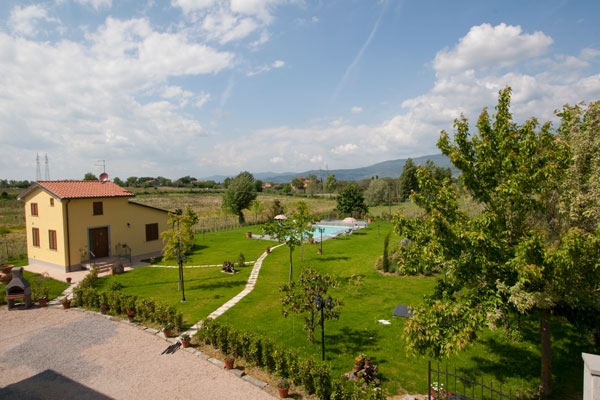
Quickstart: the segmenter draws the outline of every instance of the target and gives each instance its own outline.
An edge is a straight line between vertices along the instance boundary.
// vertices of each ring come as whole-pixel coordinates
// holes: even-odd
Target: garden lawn
[[[125,293],[145,298],[152,298],[160,303],[171,305],[183,314],[183,326],[185,330],[207,316],[242,290],[248,279],[252,266],[248,265],[234,275],[222,273],[220,267],[197,268],[184,268],[184,284],[186,303],[181,303],[182,293],[178,289],[178,268],[141,267],[122,274],[105,276],[99,278],[93,286],[102,290],[111,290],[112,283],[117,282],[124,286],[121,290]]]
[[[47,278],[46,283],[49,289],[49,300],[58,297],[69,285],[65,282],[59,281],[51,278]],[[41,274],[33,273],[29,272],[25,270],[23,274],[24,278],[32,285],[34,284],[35,280],[41,276]],[[15,267],[27,265],[27,260],[22,261],[14,263]],[[0,283],[0,292],[4,295],[6,286],[5,284]],[[35,302],[35,298],[31,300]],[[4,299],[4,296],[1,298]]]
[[[296,278],[301,265],[310,265],[319,271],[335,275],[341,283],[337,289],[330,290],[329,294],[344,301],[339,321],[325,321],[325,339],[326,357],[336,376],[352,369],[353,360],[360,352],[368,355],[378,364],[383,386],[393,394],[405,392],[427,393],[427,358],[407,356],[403,339],[404,319],[391,317],[396,304],[416,305],[423,302],[423,296],[432,292],[437,277],[411,277],[385,276],[374,270],[373,266],[376,259],[382,252],[384,235],[392,229],[391,224],[376,222],[366,230],[360,230],[352,235],[325,241],[323,245],[323,255],[319,256],[316,251],[319,245],[305,245],[305,262],[301,261],[299,247],[294,252],[294,274]],[[277,248],[264,262],[255,290],[218,319],[242,330],[250,330],[271,338],[279,345],[297,349],[320,360],[321,353],[320,328],[315,333],[315,344],[309,343],[303,329],[303,318],[296,316],[282,317],[278,288],[288,280],[289,268],[288,247]],[[502,330],[483,330],[476,343],[465,351],[443,362],[452,370],[456,367],[458,374],[481,380],[482,374],[487,385],[493,379],[495,388],[501,383],[505,388],[520,389],[535,393],[539,383],[540,354],[536,319],[523,319],[522,324],[523,342],[513,342],[504,338]],[[555,399],[580,399],[582,375],[581,351],[592,351],[585,338],[571,325],[555,323],[554,328],[553,349],[554,353]],[[391,320],[391,326],[378,323],[379,319]]]
[[[255,261],[265,251],[266,247],[275,245],[275,242],[256,239],[249,239],[245,237],[247,231],[251,231],[255,234],[262,234],[260,226],[254,226],[252,227],[242,227],[227,231],[200,233],[196,233],[195,246],[184,265],[214,265],[218,264],[222,265],[224,261],[230,261],[236,263],[240,254],[244,255],[246,261]],[[164,260],[160,257],[156,259],[155,263],[159,265],[177,265],[176,260]]]

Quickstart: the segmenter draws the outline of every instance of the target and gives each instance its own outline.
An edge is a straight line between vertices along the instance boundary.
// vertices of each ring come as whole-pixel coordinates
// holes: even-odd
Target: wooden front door
[[[95,228],[89,230],[90,242],[90,249],[94,254],[96,258],[101,258],[109,256],[109,248],[108,231],[108,227],[101,228]]]

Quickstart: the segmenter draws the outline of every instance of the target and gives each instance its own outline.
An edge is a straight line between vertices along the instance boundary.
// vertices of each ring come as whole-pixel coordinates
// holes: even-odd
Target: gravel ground
[[[160,355],[171,343],[134,327],[93,314],[74,310],[64,310],[56,308],[38,308],[9,311],[3,306],[0,311],[0,399],[7,399],[243,399],[274,399],[272,395],[220,368],[183,350],[179,350],[172,354]]]

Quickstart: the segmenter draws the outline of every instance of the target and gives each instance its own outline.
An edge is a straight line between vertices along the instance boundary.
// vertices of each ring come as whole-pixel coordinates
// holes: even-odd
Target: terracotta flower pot
[[[181,339],[181,341],[183,348],[188,348],[190,345],[190,340],[187,340]]]
[[[135,311],[127,311],[126,314],[129,321],[129,322],[133,322],[135,315]]]
[[[354,372],[360,371],[362,368],[362,366],[360,365],[354,364],[353,369]]]
[[[106,315],[107,313],[107,305],[105,304],[101,304],[100,310],[101,314]]]
[[[229,370],[233,368],[235,360],[233,359],[226,359],[224,360],[225,366],[225,368]]]
[[[64,300],[63,302],[62,300],[62,305],[64,309],[66,309],[70,308],[71,302],[71,300]]]
[[[246,234],[246,238],[252,238],[252,233],[251,232],[247,232]]]
[[[45,307],[47,305],[48,299],[44,299],[46,298],[42,299],[38,299],[38,303],[40,307]]]
[[[169,329],[165,329],[164,328],[163,333],[166,339],[167,338],[171,336],[171,330]]]
[[[288,398],[289,388],[280,388],[278,387],[279,394],[280,398]]]
[[[72,277],[67,277],[66,279],[67,283],[69,283],[70,284],[72,280]]]
[[[372,218],[368,218],[368,223],[372,223],[373,221],[373,219]]]
[[[265,251],[268,255],[269,254],[271,250],[270,251],[270,247],[267,247]]]

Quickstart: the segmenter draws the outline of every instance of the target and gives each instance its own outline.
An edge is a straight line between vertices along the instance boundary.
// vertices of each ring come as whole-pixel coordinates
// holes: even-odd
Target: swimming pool
[[[321,225],[314,225],[312,226],[316,229],[313,233],[313,237],[316,238],[320,238],[320,234],[319,228],[323,228],[324,229],[323,234],[323,236],[329,235],[338,232],[346,230],[350,228],[347,226],[343,226]]]

